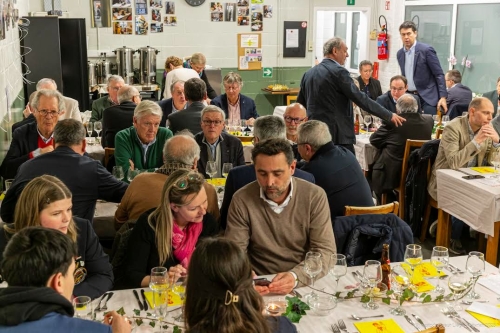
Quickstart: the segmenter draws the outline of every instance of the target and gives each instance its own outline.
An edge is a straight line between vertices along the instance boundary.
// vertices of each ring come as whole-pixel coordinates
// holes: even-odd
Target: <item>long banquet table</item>
[[[360,164],[361,168],[366,172],[369,171],[369,167],[375,160],[378,151],[375,147],[371,145],[369,135],[363,134],[359,134],[361,135],[356,135],[356,142],[354,146],[356,158]]]
[[[381,306],[375,310],[367,310],[362,307],[359,298],[341,301],[329,316],[318,316],[309,311],[296,325],[299,333],[331,333],[330,325],[342,318],[346,324],[348,332],[358,332],[354,325],[355,321],[349,316],[354,313],[359,316],[382,314],[386,317],[376,319],[383,319],[393,318],[404,332],[416,332],[416,329],[407,322],[404,317],[390,315],[389,310],[395,307],[395,301],[391,301],[391,306],[381,303],[380,299],[375,301]],[[445,316],[441,311],[445,303],[432,303],[404,302],[403,307],[409,316],[413,318],[410,314],[416,314],[422,319],[428,328],[437,324],[445,325],[446,332],[456,333],[469,332],[453,320]],[[123,306],[127,316],[133,316],[133,309],[139,309],[132,290],[114,291],[115,294],[108,303],[108,310],[116,310]],[[330,274],[315,282],[315,287],[331,293],[335,293],[335,280]],[[362,271],[364,267],[349,267],[347,274],[339,280],[339,291],[346,292],[345,287],[357,283],[350,272],[357,270]],[[500,328],[488,328],[482,324],[465,311],[458,311],[460,315],[482,332],[500,332]],[[498,295],[477,283],[476,290],[481,296],[481,300],[486,301],[490,304],[500,304],[496,299]],[[467,256],[449,258],[452,264],[465,270]],[[145,320],[143,325],[136,328],[135,332],[158,332],[158,329],[154,330],[148,325],[149,321]],[[486,270],[483,276],[498,275],[498,268],[486,263]],[[179,309],[169,313],[166,320],[172,322],[174,317],[179,316]],[[310,291],[309,287],[297,288],[300,294],[304,295]],[[447,290],[445,294],[449,293],[446,279],[441,281],[441,285]],[[436,278],[427,280],[432,284],[436,283]],[[172,332],[172,325],[169,325],[167,332]],[[274,296],[265,296],[264,301],[268,300]],[[373,322],[374,318],[361,320]],[[102,311],[97,315],[98,319],[102,317]],[[447,270],[443,270],[447,274],[452,274]],[[141,311],[141,315],[145,316],[145,311]],[[98,304],[96,299],[93,304]],[[179,321],[175,324],[182,325]],[[467,306],[462,304],[463,308]]]

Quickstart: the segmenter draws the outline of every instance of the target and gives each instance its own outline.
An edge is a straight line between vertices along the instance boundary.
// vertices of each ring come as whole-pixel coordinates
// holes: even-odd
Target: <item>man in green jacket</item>
[[[90,120],[90,122],[102,121],[103,114],[103,110],[113,105],[119,104],[117,97],[119,89],[125,85],[125,83],[122,77],[118,75],[112,75],[108,78],[107,89],[109,95],[104,96],[92,102],[92,114]]]
[[[169,129],[160,126],[162,115],[162,111],[157,103],[150,101],[143,101],[137,105],[134,111],[133,126],[118,132],[115,138],[115,155],[116,166],[122,166],[123,170],[127,174],[129,170],[153,170],[163,165],[163,155],[162,151],[165,141],[174,135]]]

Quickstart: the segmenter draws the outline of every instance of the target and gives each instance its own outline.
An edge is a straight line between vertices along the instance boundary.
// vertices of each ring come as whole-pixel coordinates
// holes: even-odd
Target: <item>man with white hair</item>
[[[149,101],[141,101],[134,110],[133,126],[117,133],[115,137],[115,153],[114,155],[117,166],[121,166],[126,174],[129,169],[148,170],[153,170],[163,165],[163,158],[162,149],[166,140],[172,136],[172,132],[168,129],[160,126],[162,115],[161,109],[156,102]]]
[[[77,100],[67,97],[63,96],[64,108],[60,111],[62,111],[59,116],[59,120],[68,119],[73,119],[77,120],[81,122],[82,120]],[[36,86],[37,91],[45,89],[50,90],[57,90],[57,86],[56,82],[52,79],[48,78],[44,78],[39,80]]]
[[[119,105],[114,105],[104,109],[102,121],[102,139],[101,141],[102,147],[115,148],[115,137],[116,133],[131,126],[133,122],[134,111],[138,103],[140,103],[141,99],[139,91],[134,86],[124,85],[118,92],[117,98],[118,98]]]
[[[118,75],[110,75],[107,82],[107,87],[108,95],[100,98],[92,102],[92,114],[90,120],[92,122],[100,121],[103,117],[103,110],[113,105],[119,104],[117,96],[119,89],[125,85],[125,83],[122,77]]]

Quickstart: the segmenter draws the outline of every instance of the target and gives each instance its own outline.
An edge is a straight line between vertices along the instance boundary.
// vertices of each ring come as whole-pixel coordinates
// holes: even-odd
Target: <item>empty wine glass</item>
[[[435,246],[432,251],[431,258],[431,264],[436,268],[438,275],[438,283],[435,289],[435,291],[439,293],[439,294],[443,294],[446,290],[444,288],[440,286],[440,274],[443,268],[445,268],[448,266],[449,258],[449,253],[447,248],[445,247],[439,246]]]
[[[494,172],[497,173],[498,173],[497,168],[500,167],[500,153],[497,151],[496,150],[492,150],[490,154],[490,162],[494,167]]]
[[[339,279],[346,274],[347,270],[346,258],[345,255],[341,254],[332,254],[330,257],[329,272],[332,276],[333,275],[336,281],[336,292],[338,289]]]
[[[167,305],[169,285],[168,274],[168,270],[164,267],[155,267],[151,269],[149,287],[153,292],[153,305],[154,311],[153,316],[159,319],[160,323],[160,327],[163,326],[161,322],[166,315],[166,311]]]
[[[92,122],[88,122],[86,127],[87,131],[89,137],[92,137],[93,128],[93,124]]]
[[[133,170],[129,169],[127,173],[127,178],[130,184],[130,182],[132,182],[135,177],[140,174],[140,170],[139,169],[135,169]]]
[[[363,275],[364,280],[368,282],[371,288],[370,295],[370,301],[362,306],[370,310],[376,309],[380,306],[373,302],[373,290],[382,280],[382,270],[380,261],[376,260],[367,260],[365,263]]]
[[[123,166],[114,166],[112,170],[112,172],[113,176],[119,180],[123,180],[124,176],[124,171],[122,167]]]
[[[406,270],[402,266],[398,265],[399,266],[393,266],[391,270],[391,289],[397,297],[398,305],[396,308],[390,310],[390,313],[394,315],[403,315],[407,312],[402,308],[402,302],[401,298],[404,291],[410,284],[410,278]]]
[[[98,121],[94,123],[94,129],[97,133],[97,142],[100,143],[100,133],[102,130],[102,122]]]
[[[407,263],[410,267],[412,272],[411,276],[411,280],[413,280],[414,275],[414,271],[416,267],[416,266],[420,265],[423,259],[422,250],[420,245],[414,244],[410,244],[406,246],[406,248],[404,256],[405,263]]]
[[[312,282],[310,287],[314,288],[315,277],[322,272],[322,266],[321,253],[312,251],[306,253],[306,257],[305,257],[303,269],[306,274],[310,277]],[[307,300],[316,294],[313,289],[312,292],[305,296]]]
[[[365,117],[364,115],[364,123],[366,126],[366,131],[369,132],[369,126],[372,122],[372,117],[370,115],[366,115]]]
[[[443,115],[441,121],[442,119],[441,123],[442,121],[442,126],[445,127],[447,123],[448,121],[449,123],[449,116],[447,115]]]
[[[462,309],[458,302],[458,298],[461,294],[465,292],[469,286],[469,276],[466,274],[452,274],[449,279],[448,282],[449,289],[450,289],[454,296],[454,301],[453,308],[457,311],[461,311]]]
[[[217,169],[216,162],[214,161],[208,161],[207,163],[205,172],[209,175],[211,179],[217,174]]]
[[[434,123],[434,127],[436,127],[438,125],[439,121],[439,115],[432,115],[432,116]]]
[[[374,127],[378,130],[382,124],[382,120],[378,117],[374,116],[372,116]]]
[[[224,178],[228,178],[227,177],[229,173],[229,172],[233,167],[232,163],[224,163],[223,165],[222,174]]]
[[[484,254],[476,251],[471,251],[468,256],[466,266],[467,271],[473,276],[474,280],[474,284],[472,289],[467,296],[472,299],[479,299],[480,295],[475,292],[475,286],[478,279],[481,276],[485,269],[485,263]]]

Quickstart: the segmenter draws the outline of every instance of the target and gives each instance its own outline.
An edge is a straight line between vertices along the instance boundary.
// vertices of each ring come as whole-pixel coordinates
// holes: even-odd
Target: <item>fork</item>
[[[348,331],[344,321],[341,319],[339,319],[338,322],[338,326],[340,329],[341,330],[347,333],[348,333]]]
[[[441,310],[445,316],[446,316],[451,319],[455,319],[459,324],[465,328],[470,332],[472,332],[470,328],[466,325],[457,317],[456,317],[450,313],[448,308],[445,308]]]
[[[114,293],[112,292],[111,291],[108,295],[107,299],[105,300],[104,304],[101,308],[102,311],[106,311],[108,309],[107,307],[107,303],[111,297],[112,297]]]
[[[461,320],[475,332],[480,332],[477,328],[465,319],[460,316],[459,315],[455,309],[451,307],[448,307],[448,310],[451,315]]]
[[[334,333],[341,333],[341,332],[338,326],[336,325],[338,324],[332,324],[331,327],[331,331]]]

